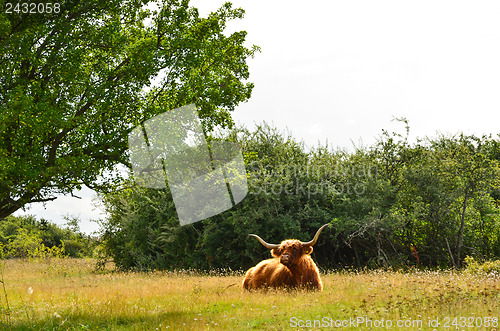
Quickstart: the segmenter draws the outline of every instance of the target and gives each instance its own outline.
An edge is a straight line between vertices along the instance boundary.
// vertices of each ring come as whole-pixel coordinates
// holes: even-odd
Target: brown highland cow
[[[316,242],[322,230],[330,224],[324,224],[316,233],[313,239],[308,242],[304,242],[294,239],[285,240],[278,244],[270,244],[266,242],[258,236],[253,234],[249,234],[257,239],[262,245],[271,250],[273,258],[262,261],[254,267],[250,268],[246,273],[243,283],[243,288],[249,290],[268,287],[275,288],[301,288],[322,291],[323,287],[318,268],[312,259],[310,255],[313,250],[313,246]]]

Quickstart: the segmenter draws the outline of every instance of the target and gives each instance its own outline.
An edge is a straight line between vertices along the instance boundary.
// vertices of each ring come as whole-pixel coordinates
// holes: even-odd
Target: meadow
[[[242,330],[336,329],[354,330],[363,329],[450,330],[459,329],[490,330],[499,329],[500,307],[500,276],[450,271],[354,271],[332,272],[322,275],[324,292],[284,291],[272,291],[246,292],[241,289],[242,273],[215,273],[202,274],[187,271],[171,272],[113,272],[112,267],[96,273],[94,259],[51,259],[38,260],[14,259],[2,261],[1,314],[0,329],[81,330]]]

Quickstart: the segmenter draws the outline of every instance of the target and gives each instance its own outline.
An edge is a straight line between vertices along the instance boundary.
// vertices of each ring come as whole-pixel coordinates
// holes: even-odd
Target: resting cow
[[[262,245],[271,250],[273,258],[262,261],[254,267],[250,268],[246,273],[243,283],[243,288],[248,290],[268,287],[277,288],[301,288],[322,291],[323,287],[318,268],[312,259],[310,255],[313,250],[313,246],[316,242],[322,230],[330,224],[324,224],[316,233],[313,239],[308,242],[304,242],[294,239],[285,240],[278,244],[270,244],[266,242],[258,236],[253,234],[249,234],[257,239]]]

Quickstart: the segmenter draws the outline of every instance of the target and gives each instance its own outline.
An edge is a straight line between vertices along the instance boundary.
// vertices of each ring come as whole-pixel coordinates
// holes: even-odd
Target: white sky
[[[283,129],[288,128],[296,138],[311,146],[327,140],[331,146],[353,149],[353,141],[357,146],[374,144],[382,129],[404,131],[403,125],[392,122],[393,117],[405,117],[410,121],[411,137],[435,136],[437,132],[445,133],[496,134],[500,132],[500,1],[386,1],[350,1],[234,0],[233,4],[246,10],[245,19],[229,24],[228,30],[247,30],[248,45],[256,44],[263,49],[250,63],[250,80],[256,84],[250,101],[239,106],[233,114],[236,121],[250,127],[255,123],[267,122]],[[84,191],[82,200],[66,197],[47,204],[46,208],[35,206],[27,212],[63,224],[62,215],[68,214],[78,216],[83,220],[82,230],[89,232],[98,227],[86,221],[90,218],[100,218],[99,213],[90,204],[92,193]],[[191,5],[199,8],[202,17],[220,7],[225,0],[191,0]]]

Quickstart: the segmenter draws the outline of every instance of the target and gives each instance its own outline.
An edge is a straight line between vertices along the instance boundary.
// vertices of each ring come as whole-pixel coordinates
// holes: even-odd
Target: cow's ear
[[[311,246],[307,247],[303,247],[303,254],[311,254],[313,251],[313,247]]]
[[[271,250],[271,254],[276,257],[280,257],[282,252],[280,248],[276,248]]]

